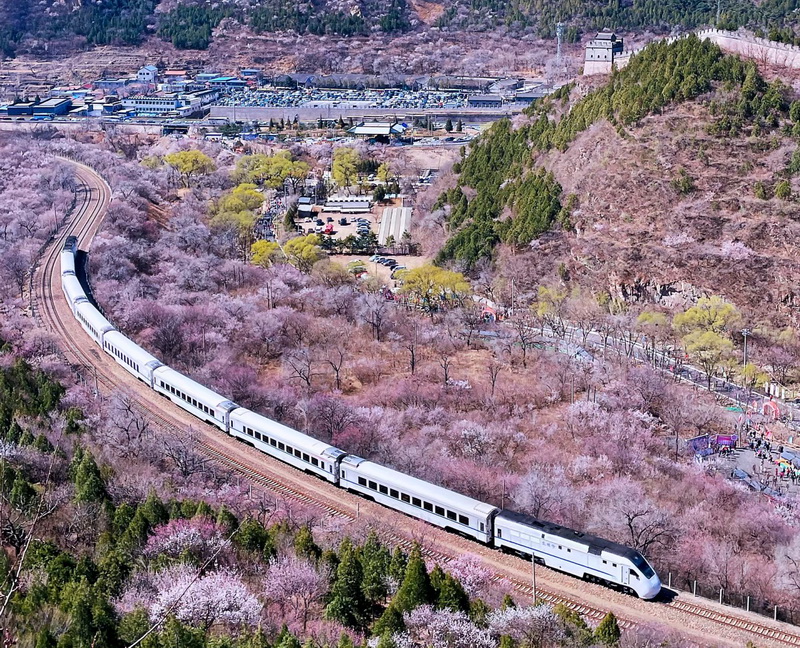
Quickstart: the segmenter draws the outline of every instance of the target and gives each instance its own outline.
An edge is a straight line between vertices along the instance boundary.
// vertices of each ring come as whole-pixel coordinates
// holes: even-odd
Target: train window
[[[604,564],[608,564],[606,560],[603,560],[602,563]]]
[[[612,563],[612,565],[615,569],[617,566],[617,564],[616,563]]]
[[[411,499],[409,495],[404,493],[400,493],[400,498],[403,502],[410,503]]]
[[[312,457],[311,460],[312,465],[317,466],[319,466],[319,462],[316,458]]]
[[[638,574],[635,570],[631,569],[630,572],[631,575],[638,580],[639,579],[639,575]]]
[[[284,444],[285,443],[280,442],[278,442],[278,449],[285,452],[286,448]]]
[[[421,507],[422,505],[420,498],[412,497],[412,503],[414,506]]]
[[[562,546],[560,545],[558,545],[558,549],[561,550],[562,550]]]
[[[379,485],[379,489],[380,493],[385,494],[383,495],[388,495],[388,487],[387,487],[384,485]]]
[[[359,485],[366,487],[367,485],[367,481],[364,477],[360,477],[359,475],[358,480]]]
[[[370,480],[368,483],[368,487],[373,490],[377,490],[377,486],[376,482]]]
[[[341,476],[342,478],[346,478],[346,473],[343,469],[341,472]]]
[[[567,548],[567,552],[570,553],[571,553],[571,549],[569,548]]]
[[[389,493],[391,497],[397,499],[399,498],[399,494],[397,490],[395,489],[390,489]]]
[[[423,501],[423,509],[432,512],[433,510],[433,506],[431,503]]]
[[[498,538],[502,538],[502,531],[501,529],[497,529],[497,536]]]
[[[307,453],[303,453],[302,457],[305,462],[310,462],[310,458],[308,454]]]
[[[269,440],[270,445],[274,447],[276,447],[277,443],[275,439],[271,438]]]
[[[439,506],[435,506],[435,512],[437,515],[444,516],[445,514],[445,510],[444,508]]]
[[[470,522],[468,517],[463,515],[459,515],[458,517],[459,523],[463,524],[468,526]]]
[[[447,518],[453,520],[457,520],[457,515],[455,512],[448,510],[446,512]]]
[[[485,530],[485,524],[482,522],[480,522],[479,525],[479,530],[482,532],[486,531]]]

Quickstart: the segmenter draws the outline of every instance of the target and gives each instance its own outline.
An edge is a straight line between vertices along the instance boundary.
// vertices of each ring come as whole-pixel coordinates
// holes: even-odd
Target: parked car
[[[341,226],[345,226],[349,224],[347,218],[341,218],[339,219],[339,223]]]
[[[407,270],[407,267],[403,265],[397,265],[392,268],[390,277],[394,279],[396,278],[398,273],[401,271]]]
[[[334,221],[335,220],[331,217],[327,217],[327,223],[333,223]]]
[[[369,262],[378,262],[376,261],[380,258],[382,258],[378,256],[380,255],[373,255],[369,258]]]
[[[317,219],[316,221],[316,225],[319,226],[323,226],[324,224],[323,220],[321,219]]]

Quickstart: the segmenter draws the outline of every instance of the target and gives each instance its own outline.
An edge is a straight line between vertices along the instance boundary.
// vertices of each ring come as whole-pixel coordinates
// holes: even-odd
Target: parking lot
[[[350,105],[357,108],[430,109],[436,108],[449,109],[465,108],[469,94],[461,92],[449,92],[426,90],[415,91],[398,89],[376,90],[347,90],[307,88],[293,90],[269,89],[246,89],[230,91],[216,103],[221,106],[252,107],[318,107]]]
[[[377,222],[377,216],[372,212],[356,214],[343,214],[335,212],[315,212],[311,218],[299,219],[296,223],[308,233],[323,233],[325,229],[329,224],[333,224],[333,231],[329,234],[336,239],[344,239],[351,235],[355,236],[359,236],[359,223],[355,220],[360,218],[366,219],[369,230],[377,234],[378,229]],[[341,225],[341,219],[346,219],[347,225]],[[322,221],[321,226],[318,221]]]

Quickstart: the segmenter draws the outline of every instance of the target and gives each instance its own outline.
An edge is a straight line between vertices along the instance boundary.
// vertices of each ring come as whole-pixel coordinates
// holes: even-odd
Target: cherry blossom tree
[[[200,565],[224,547],[226,540],[221,529],[212,521],[203,517],[190,519],[176,519],[156,528],[150,537],[143,551],[144,555],[152,558],[162,555],[178,558],[187,554],[192,556]]]
[[[511,637],[520,648],[545,648],[558,645],[564,636],[563,626],[550,604],[540,604],[532,607],[508,607],[503,610],[496,610],[489,614],[487,621],[492,632],[497,635],[506,635]]]
[[[206,631],[218,624],[236,629],[255,626],[259,621],[262,609],[262,605],[248,589],[240,577],[232,572],[211,571],[200,576],[195,569],[185,565],[179,565],[155,574],[151,580],[156,593],[149,607],[149,614],[152,621],[157,622],[171,613],[179,620],[201,628]]]
[[[282,616],[288,611],[294,614],[295,620],[299,620],[302,624],[303,632],[306,631],[310,610],[322,601],[328,590],[330,579],[330,575],[319,569],[309,562],[293,555],[289,555],[271,561],[264,580],[264,587],[263,592],[268,601],[274,602],[280,609]]]
[[[423,605],[403,615],[407,632],[396,635],[395,640],[399,648],[496,648],[497,644],[489,631],[478,627],[462,612],[454,612],[450,610],[437,610],[428,605]]]

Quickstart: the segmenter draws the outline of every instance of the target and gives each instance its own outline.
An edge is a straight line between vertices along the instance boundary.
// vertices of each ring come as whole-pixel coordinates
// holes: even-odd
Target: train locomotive
[[[660,578],[641,553],[629,547],[506,509],[502,509],[346,452],[242,407],[166,365],[119,332],[89,300],[75,273],[75,258],[78,248],[78,238],[68,236],[60,254],[62,289],[75,318],[96,343],[124,369],[151,388],[189,413],[282,462],[319,477],[338,487],[360,495],[387,507],[490,546],[583,579],[607,585],[645,599],[656,598],[661,588]]]

